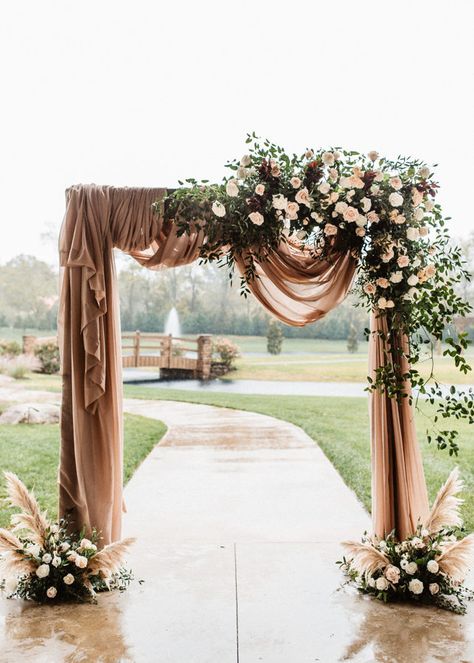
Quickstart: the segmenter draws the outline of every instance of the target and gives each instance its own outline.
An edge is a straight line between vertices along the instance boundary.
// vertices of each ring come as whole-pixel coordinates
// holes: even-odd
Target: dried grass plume
[[[30,493],[21,480],[13,473],[9,472],[5,472],[6,483],[9,502],[12,507],[18,507],[22,511],[12,516],[12,524],[14,524],[16,529],[28,529],[30,539],[42,546],[44,542],[46,531],[50,525],[45,512],[41,512],[39,505],[33,493]]]
[[[116,571],[120,566],[124,556],[128,550],[129,547],[135,542],[135,538],[128,538],[121,541],[113,543],[106,546],[90,559],[88,568],[90,575],[100,573],[106,577]]]
[[[352,541],[346,541],[341,544],[346,550],[354,568],[361,574],[365,573],[372,574],[388,565],[389,561],[388,557],[371,545]]]
[[[463,581],[469,569],[474,557],[474,534],[471,534],[462,539],[445,548],[444,552],[436,559],[439,565],[440,571],[450,576],[454,581],[461,582]]]
[[[462,525],[462,520],[460,514],[460,505],[464,502],[456,495],[463,489],[463,482],[460,478],[457,466],[452,471],[444,484],[440,489],[435,499],[425,526],[430,533],[435,533],[439,531],[444,527],[457,527]]]

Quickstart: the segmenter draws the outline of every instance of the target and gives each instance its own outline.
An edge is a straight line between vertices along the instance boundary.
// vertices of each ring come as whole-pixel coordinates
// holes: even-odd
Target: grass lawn
[[[252,411],[270,415],[299,425],[319,445],[347,483],[355,492],[366,508],[370,510],[370,488],[371,482],[368,409],[366,400],[361,398],[339,398],[280,396],[262,396],[192,392],[160,389],[156,390],[131,385],[125,387],[125,396],[147,399],[170,400],[201,403]],[[431,501],[454,466],[458,464],[466,484],[464,495],[463,516],[468,530],[474,530],[474,439],[472,427],[467,424],[460,425],[460,453],[458,458],[449,457],[447,453],[429,445],[424,438],[426,419],[418,415],[417,423],[428,487]]]
[[[14,472],[24,481],[28,488],[33,488],[42,508],[46,508],[51,516],[57,516],[57,476],[59,453],[59,425],[34,425],[22,424],[20,425],[2,425],[0,432],[0,469]],[[129,480],[136,468],[161,438],[166,430],[165,425],[159,421],[125,413],[124,475],[125,483]],[[8,525],[10,511],[0,502],[0,526]],[[0,499],[5,497],[4,482],[0,482]]]

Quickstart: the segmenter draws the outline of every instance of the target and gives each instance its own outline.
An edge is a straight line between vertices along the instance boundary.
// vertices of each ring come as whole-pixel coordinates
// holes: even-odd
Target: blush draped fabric
[[[118,296],[113,254],[114,247],[128,253],[143,266],[152,269],[169,268],[190,263],[198,258],[203,235],[197,232],[177,237],[175,226],[152,211],[152,203],[162,199],[166,192],[157,188],[120,188],[108,186],[78,185],[67,190],[66,213],[60,236],[60,258],[62,277],[59,321],[63,384],[59,484],[60,514],[69,516],[72,527],[101,529],[104,544],[120,538],[122,501],[122,399],[121,352]],[[428,507],[421,457],[417,446],[411,410],[406,400],[398,403],[377,392],[371,396],[371,415],[374,529],[381,537],[396,527],[400,537],[414,530],[418,517],[425,517]],[[290,244],[282,243],[279,248],[258,265],[258,277],[250,285],[253,294],[272,314],[287,324],[301,326],[320,319],[344,299],[352,283],[357,263],[348,253],[335,252],[330,261],[318,259]],[[370,351],[371,369],[387,361],[386,344],[380,336],[374,336]],[[374,315],[373,324],[379,329],[385,319]],[[236,264],[243,270],[244,255]],[[403,361],[397,353],[390,360]]]

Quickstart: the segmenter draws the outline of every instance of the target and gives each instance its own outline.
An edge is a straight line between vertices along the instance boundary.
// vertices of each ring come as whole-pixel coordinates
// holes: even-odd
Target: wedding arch
[[[120,249],[148,269],[172,268],[198,260],[219,260],[240,273],[243,294],[252,293],[270,313],[289,325],[302,326],[318,320],[339,304],[354,285],[371,314],[369,337],[369,385],[372,467],[372,512],[374,532],[381,537],[394,530],[401,539],[416,530],[418,521],[428,515],[428,499],[420,451],[417,442],[413,413],[412,386],[433,400],[443,395],[436,380],[431,387],[413,366],[424,348],[443,336],[445,326],[470,309],[454,290],[464,272],[460,252],[449,243],[440,206],[434,203],[436,188],[430,168],[416,160],[387,161],[374,152],[366,156],[336,148],[317,152],[308,149],[302,156],[290,155],[268,141],[260,142],[254,134],[248,136],[249,152],[241,160],[228,163],[233,175],[217,186],[188,179],[184,187],[168,193],[165,188],[135,188],[89,185],[72,186],[67,192],[65,217],[60,236],[62,279],[60,310],[60,337],[63,383],[59,485],[61,515],[68,515],[72,526],[100,529],[105,543],[119,539],[121,532],[122,494],[122,389],[119,308],[113,249]],[[472,416],[472,404],[453,392],[446,401],[439,400],[439,416]],[[461,371],[469,369],[462,355],[467,341],[462,333],[450,336],[448,351]],[[437,444],[456,452],[455,431],[437,431]]]

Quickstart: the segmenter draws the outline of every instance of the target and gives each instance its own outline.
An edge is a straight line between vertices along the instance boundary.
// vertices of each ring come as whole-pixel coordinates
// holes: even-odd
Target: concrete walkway
[[[472,616],[464,618],[440,611],[376,603],[340,587],[341,577],[334,562],[340,557],[339,540],[358,536],[370,526],[368,516],[318,447],[297,427],[262,415],[182,403],[130,400],[124,405],[127,411],[163,420],[169,427],[168,433],[140,467],[126,488],[127,514],[123,533],[139,537],[129,559],[139,580],[125,595],[102,595],[98,606],[40,607],[19,602],[0,601],[0,661],[68,662],[91,661],[110,663],[126,661],[153,663],[332,663],[337,661],[386,662],[474,661],[474,630]]]

